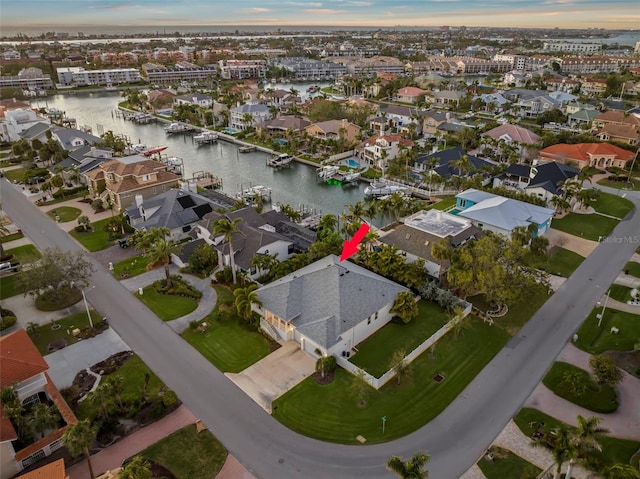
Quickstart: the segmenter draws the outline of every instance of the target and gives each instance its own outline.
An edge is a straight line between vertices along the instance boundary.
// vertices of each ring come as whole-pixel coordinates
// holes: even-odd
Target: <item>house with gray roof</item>
[[[266,332],[278,340],[295,341],[300,344],[301,349],[314,357],[318,357],[317,350],[323,355],[345,356],[351,353],[354,347],[366,339],[392,319],[391,309],[397,295],[408,289],[400,285],[348,261],[341,262],[337,256],[330,255],[256,290],[263,306],[254,306],[261,317],[261,325]]]
[[[47,141],[46,132],[50,130],[52,126],[50,123],[44,122],[39,122],[34,124],[26,130],[19,133],[19,137],[28,141],[31,142],[36,139],[44,143]]]
[[[101,138],[93,135],[84,131],[73,128],[55,127],[52,130],[54,139],[55,138],[64,150],[73,150],[82,146],[89,145],[94,145],[103,141]]]
[[[443,178],[448,178],[452,176],[467,177],[479,173],[484,173],[496,164],[495,162],[468,154],[460,146],[447,149],[428,154],[419,156],[416,160],[414,165],[416,170],[420,172],[430,171],[430,174],[436,174]],[[468,160],[468,169],[458,168],[457,162],[464,157]],[[431,164],[435,164],[435,167],[431,170]]]
[[[535,225],[536,229],[534,236],[540,236],[548,232],[555,210],[512,199],[475,189],[469,189],[456,195],[456,209],[458,216],[471,220],[474,225],[483,230],[491,231],[509,238],[515,228],[522,227],[526,229],[531,225]]]
[[[213,103],[213,98],[209,95],[198,93],[189,93],[175,97],[174,102],[179,105],[182,104],[199,106],[200,107],[211,107]]]
[[[268,106],[257,102],[256,100],[250,100],[246,103],[230,109],[230,127],[239,130],[246,130],[266,121],[272,117]]]
[[[515,164],[509,165],[503,174],[494,179],[493,186],[496,187],[500,186],[534,195],[548,202],[555,196],[561,192],[562,186],[566,181],[577,176],[580,170],[571,166],[552,161],[532,165],[522,164]]]

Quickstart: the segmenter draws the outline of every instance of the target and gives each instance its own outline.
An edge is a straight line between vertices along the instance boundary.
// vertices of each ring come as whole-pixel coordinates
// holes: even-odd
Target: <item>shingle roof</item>
[[[466,155],[472,166],[471,171],[465,173],[463,170],[462,175],[465,176],[471,175],[477,172],[477,170],[485,166],[490,166],[494,165],[490,161],[476,157],[471,155],[467,155],[465,151],[460,147],[454,147],[449,149],[418,157],[415,163],[428,163],[431,158],[435,158],[438,159],[438,166],[433,170],[439,175],[446,178],[452,175],[459,175],[460,173],[456,167],[451,166],[451,162],[459,160],[462,156]]]
[[[498,139],[507,134],[513,141],[523,144],[535,144],[539,141],[540,137],[531,131],[518,125],[504,124],[490,130],[483,134],[495,139]]]
[[[628,160],[635,156],[633,152],[624,149],[608,143],[590,143],[568,144],[560,143],[540,150],[540,156],[551,158],[564,158],[584,162],[589,161],[591,155],[614,155],[619,158],[624,160]]]
[[[48,365],[41,355],[24,329],[21,329],[13,333],[7,335],[0,338],[0,389],[10,386],[17,382],[21,382],[26,380],[49,369]]]
[[[290,321],[300,332],[322,347],[329,349],[340,341],[342,334],[394,301],[397,294],[408,289],[348,261],[340,262],[338,256],[330,255],[320,260],[257,290],[259,296],[264,308],[286,321]]]

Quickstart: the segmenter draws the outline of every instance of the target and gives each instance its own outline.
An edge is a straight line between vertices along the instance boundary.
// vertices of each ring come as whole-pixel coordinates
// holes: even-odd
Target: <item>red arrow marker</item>
[[[344,244],[340,259],[341,262],[347,259],[353,255],[358,251],[358,246],[370,229],[370,225],[363,223],[358,230],[350,240],[346,240]]]

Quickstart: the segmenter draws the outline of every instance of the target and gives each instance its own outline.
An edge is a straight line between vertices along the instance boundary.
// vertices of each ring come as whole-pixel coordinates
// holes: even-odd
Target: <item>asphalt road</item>
[[[112,327],[167,385],[175,391],[186,405],[243,464],[261,479],[314,478],[393,478],[384,465],[389,456],[395,454],[407,457],[418,451],[425,451],[432,455],[428,468],[433,479],[456,479],[480,457],[534,388],[566,342],[577,329],[638,246],[635,242],[610,240],[601,244],[555,294],[441,415],[413,434],[389,443],[369,446],[342,446],[309,439],[287,429],[267,414],[213,366],[171,330],[102,268],[98,267],[93,279],[96,287],[87,294],[92,304],[101,314],[109,316]],[[78,245],[3,178],[0,182],[0,199],[5,210],[40,249],[55,246],[71,251],[81,249]],[[611,234],[609,238],[627,238],[640,235],[640,222],[637,211],[640,204],[640,194],[628,194],[637,207]]]

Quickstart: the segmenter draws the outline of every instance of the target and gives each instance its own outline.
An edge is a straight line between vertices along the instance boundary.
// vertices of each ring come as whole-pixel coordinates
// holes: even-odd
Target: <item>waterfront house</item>
[[[528,229],[531,224],[535,226],[534,236],[544,235],[550,227],[555,210],[512,199],[475,189],[468,189],[456,195],[456,209],[458,216],[469,219],[474,225],[483,230],[490,231],[510,238],[514,228],[521,227]]]
[[[212,106],[213,100],[210,95],[207,95],[199,93],[188,93],[180,96],[176,96],[174,101],[178,105],[184,104],[187,105],[194,105],[200,107],[207,108]]]
[[[68,426],[76,423],[77,419],[67,404],[47,373],[49,367],[24,329],[0,337],[0,389],[15,387],[18,398],[22,405],[28,409],[39,404],[51,405],[60,416],[58,424],[44,431],[40,438],[28,444],[20,442],[14,425],[0,403],[0,479],[7,479],[40,460],[50,455],[62,446],[62,437]]]
[[[72,150],[88,145],[94,145],[104,142],[101,138],[79,129],[63,127],[53,127],[52,130],[53,136],[63,149],[68,150]]]
[[[521,164],[515,164],[509,165],[503,174],[494,179],[493,186],[496,187],[500,186],[511,189],[534,195],[539,198],[543,199],[548,203],[552,198],[560,193],[562,185],[568,180],[575,177],[579,174],[579,170],[568,165],[552,161],[542,163],[537,162],[533,165]]]
[[[237,130],[244,130],[255,127],[259,124],[264,122],[271,118],[271,114],[268,106],[258,103],[257,100],[249,100],[248,102],[230,109],[230,113],[229,124],[230,128]]]
[[[85,179],[84,174],[88,171],[95,168],[101,163],[109,160],[113,158],[113,150],[109,148],[104,148],[92,146],[83,146],[71,151],[70,151],[67,157],[61,161],[48,168],[51,174],[61,173],[65,182],[77,183],[78,182],[84,183]]]
[[[42,123],[50,123],[48,118],[31,109],[9,109],[3,111],[3,117],[0,117],[0,138],[9,142],[17,141],[21,139],[21,134],[36,125]]]
[[[422,121],[418,114],[416,108],[406,106],[390,105],[385,108],[380,110],[380,114],[386,119],[386,126],[385,130],[395,133],[411,133],[409,127],[410,123],[415,125],[415,133],[420,133],[421,131]]]
[[[356,147],[356,151],[359,158],[369,166],[379,169],[384,169],[388,167],[388,162],[396,158],[403,149],[411,149],[415,144],[410,140],[405,138],[401,135],[397,134],[385,135],[378,135],[376,134],[365,140]]]
[[[478,173],[485,174],[487,170],[495,165],[495,162],[468,154],[460,147],[455,147],[445,150],[438,151],[434,153],[419,156],[416,160],[414,166],[418,172],[423,172],[428,171],[445,179],[455,176],[460,177],[469,177]]]
[[[256,132],[259,136],[266,137],[286,137],[289,132],[298,135],[306,128],[312,124],[310,121],[299,116],[287,115],[265,121],[256,125]]]
[[[504,141],[508,144],[527,145],[536,145],[540,139],[540,137],[532,131],[518,125],[504,124],[485,132],[482,136],[486,136],[496,140],[500,140]]]
[[[360,127],[352,123],[345,119],[340,120],[330,120],[311,124],[303,130],[310,136],[323,140],[337,140],[342,139],[349,143],[355,142],[360,132]]]
[[[433,245],[444,239],[453,248],[457,247],[472,239],[479,237],[481,231],[468,219],[434,209],[426,211],[420,211],[400,220],[400,224],[388,231],[380,233],[379,242],[396,247],[409,263],[420,259],[424,260],[427,272],[435,278],[439,278],[448,264],[447,260],[442,261],[435,258],[432,254]]]
[[[141,195],[145,200],[177,186],[180,176],[168,171],[166,165],[139,155],[133,155],[103,162],[93,169],[84,174],[90,195],[103,201],[105,206],[110,203],[116,211],[124,210],[134,203],[135,195]]]
[[[540,150],[539,157],[571,165],[581,169],[588,167],[603,169],[613,166],[625,169],[629,161],[633,159],[634,153],[630,151],[608,143],[580,143],[578,144],[556,144]]]
[[[351,353],[352,349],[386,324],[392,319],[391,309],[397,295],[408,289],[349,261],[340,261],[336,255],[330,255],[256,290],[262,307],[253,306],[260,315],[262,328],[277,340],[293,340],[299,343],[302,350],[314,357],[318,357],[317,349],[323,355],[345,356]]]

